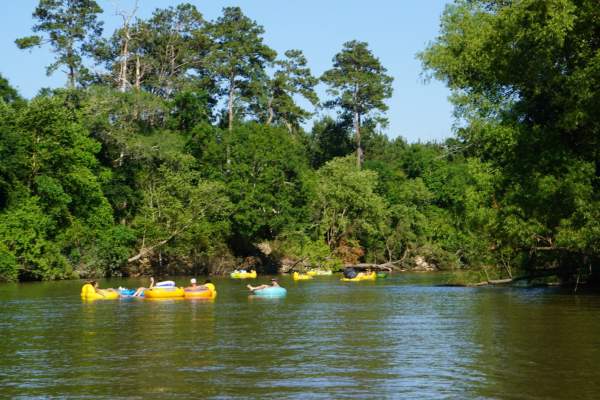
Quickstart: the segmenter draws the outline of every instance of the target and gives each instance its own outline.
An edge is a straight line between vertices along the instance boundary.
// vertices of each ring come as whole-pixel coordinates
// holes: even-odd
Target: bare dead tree
[[[124,93],[131,85],[127,78],[128,76],[128,64],[130,55],[129,48],[129,44],[131,40],[131,22],[139,7],[138,0],[135,0],[134,5],[132,10],[128,12],[124,10],[120,10],[116,1],[114,2],[115,10],[115,15],[120,16],[123,22],[122,27],[122,42],[120,54],[120,66],[117,80],[119,85],[119,90]]]

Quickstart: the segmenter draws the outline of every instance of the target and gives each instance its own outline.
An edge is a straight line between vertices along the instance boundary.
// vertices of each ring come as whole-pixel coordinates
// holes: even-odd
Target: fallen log
[[[362,263],[358,263],[360,264],[349,265],[345,265],[344,268],[352,268],[360,270],[372,269],[373,270],[380,270],[390,272],[394,271],[395,264],[391,263],[377,264]]]
[[[297,271],[302,273],[304,269],[312,267],[312,264],[304,262],[308,259],[307,258],[303,258],[301,259],[296,261],[291,265],[283,265],[280,267],[280,271],[284,273],[286,273],[291,272],[295,270],[296,266],[300,264],[302,267],[302,271]]]
[[[138,253],[134,256],[128,258],[127,262],[130,263],[137,261],[143,257],[152,253],[156,249],[166,244],[188,228],[192,224],[188,224],[179,229],[172,233],[169,237],[165,239],[160,241],[152,246],[146,247],[142,244],[142,247]]]
[[[489,280],[487,282],[488,284],[497,285],[510,283],[514,282],[512,278],[507,278],[507,279]]]

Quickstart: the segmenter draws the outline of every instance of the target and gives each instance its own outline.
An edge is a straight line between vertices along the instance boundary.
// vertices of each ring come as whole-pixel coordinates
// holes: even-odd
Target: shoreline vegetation
[[[239,267],[269,273],[316,268],[338,270],[348,265],[393,271],[412,270],[453,271],[449,285],[508,284],[526,278],[575,286],[599,283],[600,243],[600,36],[600,9],[594,0],[521,0],[513,2],[455,0],[443,13],[439,35],[418,55],[427,76],[444,81],[450,88],[457,118],[456,136],[441,143],[411,143],[384,135],[387,103],[392,97],[392,77],[366,43],[351,37],[333,57],[331,68],[318,78],[300,49],[291,49],[279,55],[263,41],[264,28],[237,7],[224,8],[221,16],[209,22],[195,6],[185,3],[157,10],[147,19],[138,18],[137,9],[117,10],[123,22],[114,32],[104,32],[100,6],[93,0],[41,0],[33,13],[33,35],[16,39],[16,45],[25,50],[49,45],[55,57],[47,72],[67,71],[66,89],[43,89],[31,100],[23,99],[5,78],[0,81],[0,282],[119,276],[202,274],[224,275]],[[327,98],[319,98],[314,88],[319,84],[327,86]]]

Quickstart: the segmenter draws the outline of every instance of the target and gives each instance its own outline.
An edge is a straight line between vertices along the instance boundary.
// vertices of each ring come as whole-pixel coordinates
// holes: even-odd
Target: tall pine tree
[[[224,84],[223,90],[227,95],[228,130],[231,130],[233,126],[235,101],[239,98],[250,81],[263,78],[265,74],[265,65],[274,60],[276,52],[263,43],[262,35],[264,31],[263,27],[243,14],[239,7],[227,7],[223,9],[223,15],[208,27],[208,32],[213,42],[213,47],[205,60],[205,64],[214,76]]]
[[[95,0],[41,0],[32,16],[39,21],[33,27],[33,32],[45,33],[47,38],[37,35],[17,39],[15,42],[20,49],[25,49],[43,45],[47,43],[51,45],[56,55],[56,60],[46,68],[49,76],[62,66],[67,66],[68,86],[73,89],[78,82],[84,81],[88,72],[83,63],[83,56],[91,53],[92,42],[102,34],[102,22],[98,21],[97,16],[103,11]]]
[[[357,167],[361,167],[363,159],[363,150],[361,144],[361,124],[364,118],[367,118],[377,111],[385,112],[388,108],[384,101],[392,96],[392,76],[386,75],[387,71],[369,49],[367,43],[356,41],[345,42],[342,51],[333,57],[333,68],[324,73],[321,80],[329,86],[328,93],[332,95],[334,99],[324,104],[330,108],[341,108],[342,113],[353,116],[357,153]]]

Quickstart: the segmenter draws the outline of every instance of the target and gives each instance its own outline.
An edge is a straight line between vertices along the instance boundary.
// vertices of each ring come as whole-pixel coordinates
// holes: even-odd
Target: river
[[[243,286],[249,282],[266,282],[266,278],[246,281],[214,278],[219,295],[215,301],[169,301],[127,300],[84,302],[79,298],[80,281],[70,281],[0,285],[0,398],[155,399],[163,398],[264,399],[383,399],[387,398],[426,399],[591,399],[600,398],[600,295],[589,293],[573,294],[556,288],[457,288],[436,286],[445,278],[438,274],[399,274],[374,282],[340,282],[338,277],[322,277],[296,283],[284,276],[280,283],[289,290],[286,299],[251,299]],[[145,282],[138,279],[101,280],[101,287],[138,286]],[[174,278],[182,286],[188,281],[184,278]]]

